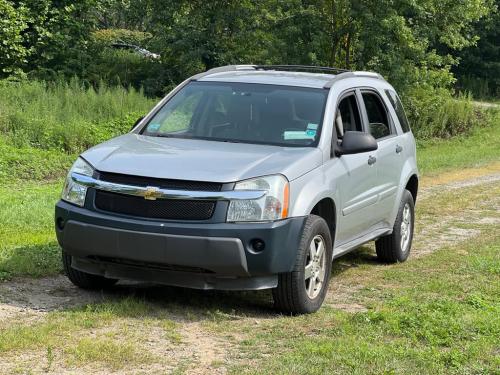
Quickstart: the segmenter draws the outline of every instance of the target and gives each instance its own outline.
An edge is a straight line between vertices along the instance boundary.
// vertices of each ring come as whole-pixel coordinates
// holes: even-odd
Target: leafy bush
[[[138,117],[146,113],[153,106],[154,101],[145,97],[142,93],[131,88],[127,90],[120,87],[108,87],[102,83],[97,90],[87,87],[80,80],[74,79],[67,83],[59,83],[48,85],[38,82],[0,82],[0,133],[4,134],[12,145],[18,147],[25,147],[29,146],[47,150],[55,149],[70,153],[77,153],[95,144],[127,131]]]
[[[113,43],[120,42],[128,43],[144,47],[147,42],[153,37],[151,33],[125,29],[102,29],[94,31],[91,35],[91,43],[101,48],[108,47]]]
[[[434,137],[447,138],[461,134],[467,133],[486,122],[486,117],[485,112],[474,105],[470,94],[460,94],[455,99],[446,89],[436,89],[419,87],[411,90],[404,95],[406,109],[413,131],[417,138],[422,139],[426,139]]]
[[[16,9],[11,3],[4,1],[0,1],[0,12],[1,16],[0,23],[0,73],[0,77],[7,77],[10,75],[18,75],[21,73],[20,66],[28,54],[28,49],[23,44],[23,39],[22,32],[28,27],[27,22],[27,12],[25,7],[21,6]]]
[[[93,55],[93,63],[89,65],[84,77],[92,84],[99,87],[103,81],[112,86],[118,86],[139,88],[143,88],[145,94],[150,97],[158,96],[163,94],[165,90],[164,85],[166,81],[164,67],[158,60],[145,57],[129,50],[118,50],[106,46],[95,51]]]

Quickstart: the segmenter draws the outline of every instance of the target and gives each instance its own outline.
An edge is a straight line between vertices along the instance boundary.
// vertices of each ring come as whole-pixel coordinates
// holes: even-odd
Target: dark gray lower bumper
[[[148,267],[141,267],[102,261],[97,262],[84,258],[73,257],[72,262],[72,267],[81,271],[102,276],[109,278],[135,280],[152,282],[174,286],[186,287],[199,289],[240,290],[255,290],[273,288],[277,286],[277,275],[265,276],[250,276],[246,277],[228,276],[224,277],[216,274],[197,273],[177,271],[169,271]]]
[[[292,271],[304,221],[303,216],[270,223],[247,223],[243,224],[221,223],[186,223],[143,220],[107,215],[84,208],[80,208],[61,201],[56,206],[56,231],[58,240],[62,248],[73,257],[73,266],[83,271],[109,277],[161,282],[166,284],[207,289],[257,289],[275,287],[278,273]],[[251,242],[255,239],[261,239],[265,244],[264,250],[257,253],[252,249]]]

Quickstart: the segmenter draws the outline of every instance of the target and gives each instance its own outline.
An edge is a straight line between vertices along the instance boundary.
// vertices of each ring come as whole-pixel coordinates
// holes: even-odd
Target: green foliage
[[[23,31],[28,28],[27,19],[27,10],[23,5],[16,9],[10,1],[4,0],[0,0],[0,79],[12,75],[18,75],[21,71],[21,66],[28,54],[28,49],[23,44]]]
[[[33,77],[49,80],[53,80],[60,76],[70,77],[75,74],[82,74],[83,66],[87,57],[85,53],[85,47],[90,37],[90,33],[95,25],[95,19],[89,15],[93,8],[99,0],[82,0],[77,2],[69,0],[38,0],[25,3],[29,17],[30,26],[23,34],[25,44],[29,46],[31,52],[24,70]]]
[[[284,63],[318,64],[365,70],[375,70],[387,77],[398,89],[403,91],[415,85],[428,84],[434,87],[448,87],[454,80],[449,71],[450,65],[456,62],[450,52],[471,45],[475,39],[467,35],[471,22],[487,14],[491,7],[489,0],[480,0],[446,4],[436,1],[415,2],[399,1],[375,1],[321,0],[310,2],[296,0],[287,2],[270,2],[269,9],[273,17],[270,28],[278,40],[271,52],[272,60]]]
[[[483,18],[474,24],[474,32],[478,34],[479,38],[477,45],[468,48],[459,53],[460,63],[454,70],[458,78],[458,89],[470,91],[477,97],[482,98],[500,97],[500,47],[499,43],[500,37],[500,1],[496,0],[493,10],[488,16]]]
[[[239,63],[263,63],[327,65],[363,70],[374,70],[381,73],[402,92],[419,85],[449,89],[455,80],[449,69],[459,63],[459,50],[470,48],[463,54],[469,75],[471,66],[485,55],[489,65],[478,78],[495,77],[498,50],[497,33],[498,15],[494,0],[473,0],[460,2],[388,0],[324,0],[279,2],[267,0],[261,2],[216,0],[212,1],[86,0],[77,2],[48,0],[22,3],[0,0],[9,26],[2,29],[5,41],[2,47],[9,52],[0,56],[0,66],[6,75],[22,71],[36,77],[51,81],[76,75],[95,86],[102,80],[109,84],[133,85],[136,89],[142,86],[148,96],[160,95],[191,74],[220,65]],[[115,51],[109,45],[117,41],[137,44],[161,55],[161,61],[153,61],[133,52]],[[473,48],[480,34],[480,54]]]
[[[107,85],[114,86],[133,87],[137,90],[142,90],[148,97],[155,97],[161,95],[166,91],[164,86],[165,82],[165,73],[163,68],[159,61],[145,57],[132,51],[114,49],[109,47],[97,48],[94,45],[95,51],[93,62],[86,70],[85,79],[94,86],[98,87],[105,81]]]
[[[137,118],[146,113],[152,106],[154,102],[144,97],[143,93],[132,89],[127,90],[120,87],[107,87],[103,82],[98,89],[88,88],[75,78],[68,83],[63,82],[47,85],[36,81],[15,83],[11,82],[0,82],[0,133],[4,134],[12,145],[19,147],[34,147],[44,149],[54,149],[70,153],[77,153],[91,146],[117,135],[128,131]]]
[[[94,31],[91,35],[91,43],[95,45],[96,47],[101,48],[109,47],[112,43],[120,42],[132,44],[141,46],[145,46],[152,36],[150,33],[138,31],[123,29],[102,29]]]
[[[457,88],[464,92],[469,92],[473,94],[475,98],[482,99],[500,98],[500,82],[494,78],[492,79],[485,77],[480,77],[475,75],[475,73],[465,75],[459,76],[458,75]],[[476,71],[480,72],[480,69],[474,68],[474,72]]]
[[[93,58],[85,66],[84,71],[81,75],[96,88],[103,81],[112,86],[119,85],[126,87],[133,87],[138,90],[142,88],[146,95],[152,97],[162,95],[166,90],[164,86],[166,81],[165,68],[158,59],[153,58],[142,55],[133,50],[113,47],[113,43],[124,43],[142,47],[147,47],[152,36],[150,33],[123,29],[104,29],[93,32],[87,48],[87,54]]]
[[[437,89],[417,87],[408,91],[404,97],[406,104],[406,108],[412,128],[412,130],[418,139],[426,139],[434,137],[446,138],[462,134],[466,134],[487,122],[485,111],[475,106],[472,101],[470,95],[460,95],[456,98],[452,97],[446,89]]]

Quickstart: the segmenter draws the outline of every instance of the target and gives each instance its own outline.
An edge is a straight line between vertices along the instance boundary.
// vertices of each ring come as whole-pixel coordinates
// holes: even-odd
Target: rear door
[[[378,196],[376,205],[377,219],[381,227],[388,226],[393,226],[390,222],[391,213],[393,212],[401,175],[404,162],[403,145],[400,138],[397,133],[394,121],[388,110],[387,106],[379,92],[374,89],[362,89],[361,93],[363,104],[363,116],[368,127],[368,131],[372,134],[377,141],[378,147],[376,158],[376,168],[377,172],[376,183],[376,188]]]
[[[376,178],[376,166],[370,162],[375,156],[374,151],[351,155],[343,155],[339,158],[332,159],[331,164],[335,166],[331,172],[334,179],[340,196],[341,214],[338,221],[335,246],[338,246],[362,236],[366,233],[373,223],[375,205],[377,201],[377,193],[375,184]],[[341,142],[343,135],[346,131],[364,131],[361,113],[360,98],[356,91],[352,90],[347,92],[342,95],[337,105],[334,128],[337,134],[332,138]]]

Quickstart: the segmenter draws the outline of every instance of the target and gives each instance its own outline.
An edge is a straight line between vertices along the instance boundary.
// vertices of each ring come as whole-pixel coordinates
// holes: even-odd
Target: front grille
[[[97,172],[99,176],[95,176],[100,180],[115,183],[128,185],[143,186],[141,187],[152,186],[167,189],[179,190],[198,191],[220,191],[222,187],[221,183],[212,182],[194,181],[185,180],[165,179],[130,175],[104,172]]]
[[[145,218],[175,220],[207,220],[211,218],[215,209],[216,202],[209,200],[147,200],[142,197],[121,194],[102,191],[97,190],[95,196],[95,207],[102,211],[110,212]]]
[[[96,256],[89,256],[88,258],[96,261],[109,263],[118,264],[126,266],[131,266],[141,268],[153,269],[165,271],[171,271],[186,272],[204,274],[210,274],[215,272],[206,269],[197,267],[168,264],[148,262],[138,261],[120,258],[115,258]]]

